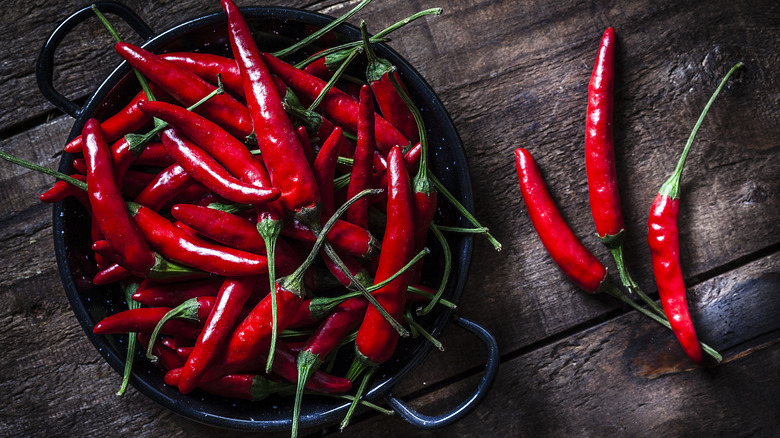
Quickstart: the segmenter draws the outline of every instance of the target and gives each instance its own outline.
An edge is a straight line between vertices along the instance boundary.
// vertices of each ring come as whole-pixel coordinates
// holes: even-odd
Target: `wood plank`
[[[780,253],[775,254],[701,284],[694,289],[695,295],[716,295],[717,317],[699,321],[698,330],[704,339],[723,350],[725,361],[717,366],[697,368],[689,362],[671,335],[661,327],[632,312],[518,356],[509,354],[501,366],[497,380],[488,396],[473,413],[457,423],[436,431],[421,431],[399,419],[374,414],[340,435],[386,437],[409,435],[423,437],[444,436],[475,437],[497,435],[518,437],[557,436],[642,436],[659,433],[681,436],[696,436],[707,433],[730,436],[772,436],[780,425],[778,417],[769,413],[776,411],[780,354],[780,324],[776,317],[780,309],[780,300],[775,293],[780,285]],[[454,407],[476,387],[478,374],[432,391],[420,389],[421,396],[409,398],[411,406],[426,414],[435,415],[447,412],[443,406]]]

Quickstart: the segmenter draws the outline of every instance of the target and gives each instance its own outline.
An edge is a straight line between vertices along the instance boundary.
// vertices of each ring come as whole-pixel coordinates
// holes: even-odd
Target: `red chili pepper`
[[[606,268],[586,249],[573,232],[562,216],[550,194],[535,161],[529,152],[521,147],[515,150],[516,165],[522,194],[531,221],[540,239],[553,260],[568,278],[588,293],[597,293],[607,277]]]
[[[161,102],[144,102],[138,106],[143,111],[170,124],[179,132],[212,156],[233,175],[244,182],[267,188],[271,188],[271,181],[265,168],[255,158],[242,142],[214,123],[201,116],[182,107]]]
[[[612,131],[612,124],[615,36],[613,28],[608,28],[603,34],[596,63],[591,76],[588,91],[588,105],[586,123],[585,150],[585,161],[588,177],[590,206],[598,234],[601,239],[616,239],[625,229],[618,191]]]
[[[378,57],[374,51],[366,30],[365,21],[361,26],[368,64],[366,70],[366,79],[372,90],[383,117],[395,127],[402,134],[413,143],[419,141],[419,132],[413,115],[409,108],[396,90],[388,75],[393,75],[396,82],[403,86],[403,83],[395,68],[388,60]]]
[[[413,258],[414,240],[414,231],[410,225],[414,220],[414,212],[411,182],[403,160],[403,153],[400,147],[394,147],[388,155],[387,221],[376,275],[374,280],[375,284],[384,281],[398,272]],[[374,306],[369,306],[358,331],[355,345],[356,357],[347,375],[347,379],[354,380],[367,367],[371,367],[371,371],[364,376],[363,382],[341,425],[342,430],[346,426],[367,382],[375,370],[375,366],[388,360],[394,352],[400,336],[396,330]],[[407,271],[394,280],[372,293],[385,310],[398,322],[402,322],[407,290],[410,278]]]
[[[239,399],[253,401],[259,401],[264,399],[273,394],[287,395],[294,391],[293,386],[288,382],[278,382],[272,381],[261,375],[257,374],[230,374],[213,381],[200,383],[198,388],[214,395],[234,399]],[[165,383],[169,385],[176,386],[180,381],[180,377],[182,373],[182,369],[172,369],[165,375]]]
[[[334,192],[333,183],[339,152],[342,147],[342,143],[344,139],[341,128],[337,127],[333,131],[327,138],[320,149],[312,166],[316,181],[320,189],[322,210],[322,216],[327,218],[331,216],[335,210]]]
[[[162,132],[163,144],[175,162],[185,169],[190,176],[220,196],[234,202],[246,204],[261,204],[277,200],[281,193],[279,189],[271,187],[262,187],[241,181],[232,175],[205,151],[180,134],[173,127]]]
[[[140,275],[147,275],[155,262],[155,258],[142,235],[134,224],[128,213],[114,175],[112,158],[99,124],[96,119],[90,119],[86,122],[82,134],[84,141],[84,154],[88,167],[87,181],[90,204],[92,213],[97,222],[101,232],[121,258],[121,264],[133,272]]]
[[[322,80],[282,61],[267,53],[262,53],[262,58],[270,70],[281,78],[299,94],[309,99],[315,99],[325,87],[326,83]],[[333,122],[353,132],[357,132],[357,118],[359,101],[336,88],[331,88],[327,93],[320,106]],[[395,145],[407,146],[409,142],[401,133],[382,117],[375,115],[375,133],[377,146],[382,152],[386,153]]]
[[[267,261],[265,257],[231,248],[210,243],[193,237],[184,231],[174,226],[171,222],[152,210],[138,204],[128,203],[133,215],[133,219],[152,247],[165,257],[179,263],[219,275],[232,276],[244,276],[262,274],[267,272]]]
[[[679,256],[679,240],[678,219],[681,176],[686,159],[696,134],[711,105],[735,70],[743,64],[738,62],[725,76],[706,105],[689,137],[682,154],[672,175],[661,187],[652,205],[648,221],[648,239],[652,260],[653,269],[661,303],[673,331],[685,352],[695,363],[703,362],[703,352],[696,334],[687,304],[684,281]],[[708,352],[719,361],[719,355],[708,348]]]
[[[209,238],[233,248],[261,255],[267,254],[265,244],[256,227],[251,221],[233,214],[210,208],[188,204],[176,204],[171,209],[171,214],[176,218]],[[299,266],[302,260],[290,244],[283,240],[278,240],[276,244],[275,261],[279,275],[289,275]]]
[[[123,311],[102,319],[93,329],[93,333],[103,335],[135,332],[140,333],[151,333],[160,321],[172,308],[159,307],[157,308],[140,308]],[[169,335],[181,335],[194,338],[200,333],[203,323],[211,309],[204,306],[203,311],[199,310],[191,319],[172,319],[163,325],[160,332]],[[211,301],[213,306],[213,296]]]
[[[369,187],[373,173],[373,158],[376,147],[374,132],[374,110],[373,99],[370,87],[366,85],[361,88],[358,110],[357,143],[347,194],[348,199]],[[368,228],[368,214],[369,200],[365,198],[352,205],[347,213],[347,221],[364,228]]]
[[[220,75],[222,81],[226,89],[240,97],[244,98],[244,91],[239,69],[234,59],[229,58],[213,54],[193,52],[173,52],[160,55],[162,58],[190,71],[211,84],[217,87],[217,75]]]
[[[302,125],[295,128],[299,141],[303,149],[308,162],[311,163],[313,162],[313,157],[314,153],[310,138],[308,134],[305,126]]]
[[[139,47],[121,42],[116,44],[115,49],[128,63],[177,100],[186,106],[191,106],[214,91],[215,87],[188,70],[182,68],[177,65]],[[232,97],[226,94],[221,94],[213,97],[198,107],[195,111],[217,124],[238,138],[244,138],[252,133],[252,124],[247,108]]]
[[[298,422],[300,415],[300,407],[305,386],[309,378],[320,366],[325,357],[338,347],[347,335],[358,327],[366,312],[368,301],[361,297],[357,297],[348,300],[339,305],[318,327],[299,353],[297,359],[297,372],[298,378],[295,398],[293,415],[292,436],[297,436]]]
[[[378,253],[380,245],[374,236],[366,229],[342,220],[338,220],[327,236],[327,240],[336,250],[342,252],[363,258],[372,258]],[[298,221],[286,218],[282,231],[282,235],[304,242],[314,242],[316,237],[308,227]]]
[[[39,198],[43,203],[55,203],[71,196],[75,197],[85,208],[89,208],[89,200],[86,192],[65,181],[58,180],[50,189],[40,195]],[[76,174],[69,175],[81,181],[86,181],[86,177],[84,175]]]
[[[250,30],[236,5],[230,0],[222,0],[221,4],[228,17],[229,36],[234,57],[237,61],[243,80],[246,97],[258,144],[273,184],[282,191],[281,202],[284,207],[293,212],[315,211],[320,198],[319,191],[313,173],[290,120],[285,111],[271,75],[261,58]]]
[[[409,224],[413,223],[414,215],[411,183],[403,161],[403,153],[399,147],[394,147],[388,156],[389,182],[388,186],[387,219],[377,271],[374,282],[378,283],[390,277],[402,268],[412,259],[414,246],[414,233]],[[399,335],[373,306],[368,308],[356,341],[356,350],[362,359],[372,364],[378,364],[386,361],[393,354]],[[403,311],[408,283],[408,273],[404,273],[386,286],[372,293],[387,311],[398,321],[402,321]]]
[[[151,118],[140,111],[137,106],[138,102],[147,100],[145,94],[142,90],[121,110],[100,124],[107,141],[115,141],[127,133],[136,131],[142,128],[151,122]],[[64,147],[65,152],[74,153],[78,153],[82,151],[83,140],[82,136],[77,136]]]
[[[142,305],[152,307],[176,307],[188,299],[204,296],[216,296],[224,280],[220,278],[171,283],[156,283],[146,279],[141,284],[132,297],[134,301],[138,302]]]
[[[257,276],[226,278],[217,296],[214,309],[210,314],[192,352],[183,368],[179,384],[179,390],[185,394],[191,392],[198,384],[209,366],[217,360],[223,346],[235,324],[243,307],[253,290]]]
[[[135,197],[134,202],[156,211],[160,210],[162,207],[173,200],[195,181],[182,167],[177,164],[173,164],[162,171]]]

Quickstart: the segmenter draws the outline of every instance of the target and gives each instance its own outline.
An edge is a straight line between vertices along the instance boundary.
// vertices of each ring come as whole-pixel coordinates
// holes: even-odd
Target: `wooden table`
[[[502,364],[495,385],[479,407],[463,420],[438,431],[420,432],[398,418],[362,413],[342,435],[334,428],[305,431],[313,436],[631,436],[657,435],[776,436],[780,415],[780,177],[780,9],[774,1],[712,2],[642,1],[631,2],[375,1],[351,22],[366,19],[374,32],[425,7],[443,6],[445,14],[418,22],[393,35],[391,46],[405,56],[433,86],[455,121],[469,160],[476,197],[476,214],[505,246],[498,253],[483,239],[478,239],[460,314],[486,325],[499,341]],[[174,415],[131,389],[121,398],[114,395],[120,379],[90,344],[70,309],[57,273],[52,244],[51,207],[36,200],[53,179],[0,162],[0,291],[0,436],[239,436]],[[614,127],[620,188],[626,220],[628,265],[641,287],[656,296],[646,239],[646,216],[655,193],[672,170],[698,114],[724,74],[737,60],[746,63],[715,103],[695,142],[682,180],[681,253],[690,307],[701,338],[724,354],[723,364],[698,368],[686,359],[670,332],[606,296],[587,296],[565,279],[545,253],[530,224],[519,192],[512,151],[522,145],[534,154],[563,213],[579,236],[606,263],[608,254],[595,237],[588,206],[582,150],[587,87],[601,33],[608,26],[615,26],[618,40]],[[0,146],[5,152],[54,168],[73,120],[54,109],[39,93],[34,77],[36,57],[47,35],[82,2],[28,2],[12,0],[0,17]],[[447,352],[433,353],[394,391],[420,411],[431,414],[447,412],[472,390],[483,369],[481,344],[453,326],[442,336]],[[106,34],[95,21],[64,42],[58,58],[57,84],[81,102],[117,63]],[[218,2],[132,0],[127,3],[159,31],[194,17],[219,10]],[[356,2],[290,0],[276,3],[340,16]]]

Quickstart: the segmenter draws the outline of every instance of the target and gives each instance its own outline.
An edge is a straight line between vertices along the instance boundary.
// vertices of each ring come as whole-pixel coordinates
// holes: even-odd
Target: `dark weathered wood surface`
[[[421,433],[399,419],[362,413],[341,436],[485,436],[491,433],[513,436],[695,435],[706,432],[722,436],[772,436],[778,429],[780,377],[780,258],[780,51],[780,7],[775,1],[713,2],[642,1],[630,2],[402,1],[376,0],[351,22],[366,19],[374,31],[425,7],[444,6],[444,15],[424,20],[394,35],[392,45],[422,73],[447,107],[465,144],[475,189],[477,215],[505,245],[500,254],[479,239],[460,313],[487,326],[498,339],[503,359],[497,382],[483,403],[467,419],[439,431]],[[161,408],[131,389],[125,397],[114,396],[120,379],[87,340],[69,308],[56,269],[53,253],[50,207],[37,201],[37,195],[52,184],[52,179],[2,162],[0,166],[0,328],[0,436],[237,436],[242,434],[200,425]],[[722,76],[738,60],[746,63],[713,107],[698,136],[683,177],[683,206],[680,220],[683,266],[689,288],[688,297],[701,337],[724,353],[725,363],[711,368],[695,368],[686,360],[670,333],[605,297],[586,296],[565,280],[546,256],[528,221],[518,190],[511,150],[522,145],[534,153],[562,210],[576,232],[605,261],[608,255],[593,236],[582,157],[587,84],[601,32],[611,24],[618,35],[615,129],[619,175],[628,231],[627,253],[633,274],[646,291],[655,292],[646,241],[646,215],[654,194],[670,172],[699,113]],[[0,147],[3,151],[54,168],[73,120],[53,109],[38,92],[34,75],[36,56],[49,33],[83,2],[8,1],[0,20]],[[455,406],[474,386],[483,362],[481,346],[463,331],[451,327],[443,336],[447,352],[433,354],[394,391],[425,413],[442,413]],[[58,56],[56,84],[73,99],[83,99],[116,64],[107,35],[92,20],[65,42]],[[158,31],[220,8],[217,2],[135,0],[126,2]],[[339,15],[356,3],[330,0],[274,2]],[[307,431],[316,436],[337,434],[333,428]]]

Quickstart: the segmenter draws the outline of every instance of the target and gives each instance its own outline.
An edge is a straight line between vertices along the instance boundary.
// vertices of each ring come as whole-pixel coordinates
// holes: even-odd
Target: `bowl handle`
[[[470,320],[455,315],[453,320],[457,325],[478,337],[486,347],[487,359],[484,373],[475,391],[465,400],[450,412],[436,416],[430,416],[422,414],[413,410],[401,400],[389,392],[385,395],[385,399],[392,409],[400,415],[404,420],[421,429],[434,429],[443,427],[461,419],[477,406],[486,394],[496,376],[499,364],[499,354],[497,342],[493,335],[480,325]]]
[[[95,15],[90,6],[86,6],[74,13],[60,24],[49,37],[39,54],[36,73],[38,85],[41,92],[51,103],[72,117],[77,118],[83,108],[69,99],[55,89],[53,85],[53,74],[54,54],[59,45],[68,33],[77,25],[86,19]],[[136,32],[145,40],[151,38],[154,34],[153,30],[136,14],[125,5],[114,2],[95,2],[100,11],[104,13],[111,13],[119,16]]]

